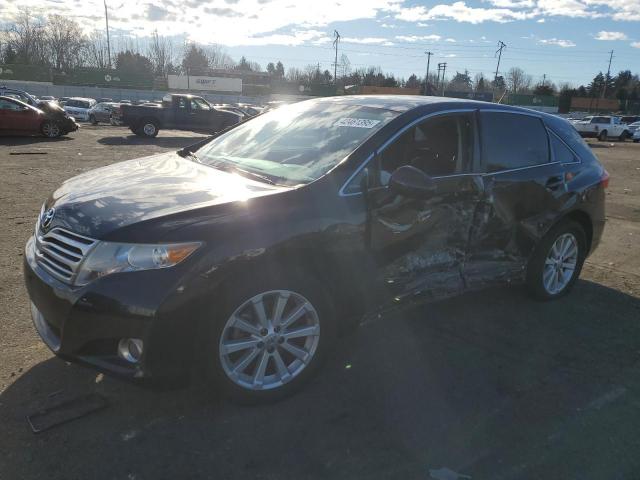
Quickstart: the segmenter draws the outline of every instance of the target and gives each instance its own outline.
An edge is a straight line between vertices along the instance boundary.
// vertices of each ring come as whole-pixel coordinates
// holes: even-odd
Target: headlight
[[[184,260],[200,246],[200,242],[172,244],[132,244],[109,242],[100,242],[88,255],[79,268],[74,284],[78,286],[85,285],[101,277],[114,273],[166,268],[174,266]]]

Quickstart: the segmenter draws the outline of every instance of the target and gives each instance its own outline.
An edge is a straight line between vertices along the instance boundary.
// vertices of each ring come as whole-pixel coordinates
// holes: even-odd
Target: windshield
[[[396,116],[399,113],[383,109],[353,105],[345,105],[340,102],[321,101],[307,101],[283,107],[255,118],[222,135],[200,149],[197,154],[202,163],[219,168],[234,168],[263,176],[278,184],[293,185],[312,182],[325,174],[339,163],[365,140]]]

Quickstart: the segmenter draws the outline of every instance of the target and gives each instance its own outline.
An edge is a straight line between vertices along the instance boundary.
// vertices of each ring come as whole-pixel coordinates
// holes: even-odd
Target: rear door
[[[469,249],[464,268],[465,283],[471,288],[521,278],[524,274],[528,259],[541,234],[554,221],[566,198],[565,171],[561,161],[552,156],[548,132],[541,118],[534,114],[504,111],[482,111],[479,115],[481,135],[481,167],[484,194],[475,213],[471,232]]]
[[[191,105],[190,101],[188,97],[179,97],[174,100],[173,104],[174,112],[174,124],[170,125],[166,125],[166,127],[174,127],[187,130],[192,129],[193,123],[191,116]]]

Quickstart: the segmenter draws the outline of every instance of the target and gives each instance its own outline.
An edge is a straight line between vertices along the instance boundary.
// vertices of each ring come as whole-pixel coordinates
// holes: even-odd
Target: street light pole
[[[111,69],[111,62],[110,41],[109,27],[108,18],[108,10],[106,0],[104,0],[105,16],[106,27],[107,43],[108,55],[107,64],[109,69]]]

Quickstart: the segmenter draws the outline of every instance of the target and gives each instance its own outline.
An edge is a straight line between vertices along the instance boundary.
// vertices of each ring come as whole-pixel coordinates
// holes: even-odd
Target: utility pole
[[[605,78],[604,86],[602,94],[602,98],[605,98],[607,87],[608,82],[610,78],[610,72],[613,55],[614,51],[612,50],[608,53],[610,53],[610,58],[609,60],[607,74]]]
[[[447,62],[442,62],[444,63],[438,63],[438,79],[440,79],[440,71],[442,71],[441,89],[442,93],[441,95],[444,96],[445,86],[445,77]]]
[[[340,33],[336,30],[334,30],[334,36],[335,36],[333,44],[335,48],[335,52],[334,71],[334,82],[337,86],[337,70],[338,62],[337,64],[338,58],[338,46],[340,38]]]
[[[104,0],[105,15],[106,27],[107,43],[108,55],[107,64],[109,69],[111,69],[111,63],[110,42],[109,26],[108,19],[108,10],[106,0]]]
[[[498,49],[494,55],[498,55],[498,60],[495,74],[494,79],[494,88],[495,88],[497,81],[497,77],[499,72],[499,68],[501,59],[502,50],[508,46],[503,42],[499,40],[498,45]]]
[[[424,94],[427,95],[429,94],[428,87],[428,80],[430,64],[430,58],[433,54],[432,52],[428,51],[424,53],[428,56],[426,73],[425,80],[425,90]]]
[[[546,74],[547,73],[543,74],[543,79],[542,84],[543,88],[546,84]]]

